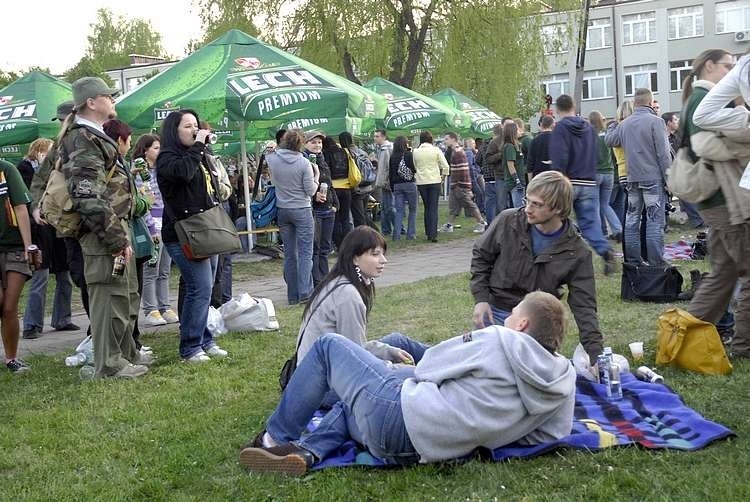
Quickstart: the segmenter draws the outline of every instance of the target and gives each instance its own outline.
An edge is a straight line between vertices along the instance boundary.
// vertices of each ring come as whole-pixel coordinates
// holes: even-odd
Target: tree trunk
[[[418,31],[411,17],[411,24],[413,29],[410,33],[407,54],[407,60],[401,80],[399,83],[405,87],[412,88],[418,70],[418,66],[423,54],[426,38],[432,19],[433,14],[437,4],[437,0],[432,0],[421,19],[422,23]]]
[[[359,85],[362,85],[362,83],[357,77],[354,70],[354,64],[352,56],[348,49],[345,49],[342,58],[342,65],[347,79]]]
[[[574,84],[574,94],[573,98],[577,110],[580,114],[581,108],[583,80],[585,64],[586,49],[589,14],[591,4],[591,0],[583,0],[581,22],[579,29],[578,45]]]

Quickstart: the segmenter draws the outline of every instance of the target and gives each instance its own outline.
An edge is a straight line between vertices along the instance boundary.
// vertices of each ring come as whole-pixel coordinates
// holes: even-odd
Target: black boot
[[[682,292],[678,295],[678,300],[683,301],[688,301],[692,299],[694,295],[695,291],[697,291],[699,285],[703,277],[703,276],[699,270],[695,269],[690,271],[691,285],[690,289],[686,290]]]

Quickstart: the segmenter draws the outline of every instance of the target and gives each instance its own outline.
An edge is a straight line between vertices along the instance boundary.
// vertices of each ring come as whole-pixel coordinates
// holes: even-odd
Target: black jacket
[[[311,198],[312,208],[321,210],[335,208],[338,210],[339,206],[339,202],[336,192],[333,188],[329,167],[323,154],[317,154],[316,158],[318,167],[320,174],[319,179],[319,183],[325,183],[329,186],[326,195],[326,201],[322,203],[316,201],[316,196],[320,189],[320,185],[318,186],[318,190],[315,195]],[[306,150],[303,154],[309,161],[312,153]]]
[[[324,158],[330,170],[331,175],[331,179],[335,180],[348,178],[348,159],[344,150],[340,148],[336,148],[335,150],[331,150],[327,149],[323,151]]]
[[[389,177],[392,191],[394,185],[400,183],[415,183],[414,179],[410,180],[404,180],[398,173],[398,169],[402,156],[392,154],[390,159],[389,168]],[[416,172],[411,152],[408,151],[404,153],[403,157],[408,168],[414,173]]]
[[[174,227],[175,222],[211,208],[219,204],[219,189],[218,174],[207,168],[210,175],[213,191],[213,197],[209,195],[206,183],[206,179],[201,163],[208,167],[204,157],[205,147],[203,143],[197,142],[189,148],[164,148],[160,151],[156,164],[157,182],[162,195],[165,207],[163,216],[162,237],[163,242],[179,242]]]
[[[552,170],[549,153],[549,143],[551,136],[551,131],[545,131],[538,134],[532,141],[529,149],[527,161],[528,161],[528,172],[534,175],[538,175],[542,172]]]

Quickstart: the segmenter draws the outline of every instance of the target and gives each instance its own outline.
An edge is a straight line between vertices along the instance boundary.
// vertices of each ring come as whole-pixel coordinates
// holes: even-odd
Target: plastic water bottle
[[[81,381],[85,381],[92,380],[95,374],[95,368],[91,365],[85,365],[80,368],[79,372],[79,376]]]
[[[612,401],[617,401],[623,398],[620,376],[620,366],[611,360],[608,368],[609,374],[609,380],[607,388],[607,398]]]
[[[612,359],[612,351],[611,347],[604,347],[603,353],[598,356],[597,361],[598,373],[599,379],[599,383],[608,386],[609,378],[609,365]]]
[[[74,367],[79,366],[85,364],[93,365],[94,358],[92,349],[85,349],[71,356],[65,358],[65,362],[66,366],[70,367]]]

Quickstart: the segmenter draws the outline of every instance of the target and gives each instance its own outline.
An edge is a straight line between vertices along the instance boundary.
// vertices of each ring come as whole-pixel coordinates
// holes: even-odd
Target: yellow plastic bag
[[[723,375],[731,373],[732,366],[728,359],[716,327],[712,324],[698,319],[687,312],[677,308],[666,310],[659,318],[658,324],[656,365],[669,365],[709,375]]]

